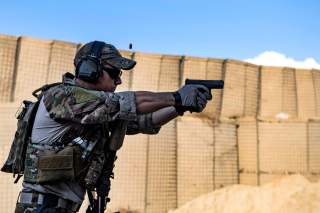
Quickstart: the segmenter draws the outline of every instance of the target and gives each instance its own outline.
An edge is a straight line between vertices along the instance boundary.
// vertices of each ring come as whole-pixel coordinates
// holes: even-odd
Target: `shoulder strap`
[[[52,87],[62,84],[61,82],[56,82],[58,83],[46,84],[41,87],[37,89],[32,92],[32,95],[38,99],[39,99],[42,92],[47,90]],[[39,95],[38,92],[41,92]]]

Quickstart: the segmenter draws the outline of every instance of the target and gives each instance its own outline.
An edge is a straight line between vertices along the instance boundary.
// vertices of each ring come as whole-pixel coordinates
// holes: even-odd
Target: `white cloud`
[[[306,59],[302,61],[298,61],[285,55],[284,54],[273,51],[266,51],[253,58],[247,59],[244,61],[251,63],[259,65],[271,66],[290,67],[299,68],[310,69],[314,68],[315,69],[320,69],[320,64],[313,58],[306,58]]]

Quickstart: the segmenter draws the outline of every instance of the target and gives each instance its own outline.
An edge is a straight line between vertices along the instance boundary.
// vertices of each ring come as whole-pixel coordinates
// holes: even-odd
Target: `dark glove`
[[[177,91],[174,95],[176,102],[175,107],[179,115],[184,115],[182,114],[186,111],[195,112],[202,112],[204,109],[207,103],[207,101],[212,99],[212,96],[210,90],[206,87],[202,85],[184,85],[182,88]]]

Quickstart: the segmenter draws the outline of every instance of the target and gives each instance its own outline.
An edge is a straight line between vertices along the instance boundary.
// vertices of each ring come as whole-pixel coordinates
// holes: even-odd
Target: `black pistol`
[[[223,89],[224,87],[224,81],[222,80],[198,80],[190,79],[186,79],[185,82],[186,85],[191,84],[195,84],[202,85],[206,87],[210,90],[215,89]]]
[[[222,80],[200,80],[190,79],[186,79],[185,81],[185,85],[192,84],[202,85],[208,88],[211,95],[211,90],[214,89],[223,89],[224,87],[224,81]],[[196,109],[188,107],[183,107],[179,106],[181,107],[175,108],[180,112],[178,112],[181,116],[185,111],[196,112],[200,112],[199,109]],[[199,92],[205,92],[203,91],[199,90],[201,91]]]

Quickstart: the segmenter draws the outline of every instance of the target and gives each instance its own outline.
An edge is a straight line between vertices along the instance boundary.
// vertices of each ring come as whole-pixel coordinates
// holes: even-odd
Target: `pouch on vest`
[[[40,155],[38,159],[38,173],[37,182],[40,183],[45,183],[64,180],[67,181],[74,181],[75,177],[74,174],[73,155],[73,151],[72,147],[67,147],[57,153],[56,152],[43,155]]]
[[[14,174],[14,177],[17,173],[19,175],[15,181],[15,184],[23,174],[24,172],[26,154],[27,146],[31,139],[31,133],[36,114],[40,101],[41,97],[41,93],[37,94],[38,92],[42,92],[48,89],[62,83],[56,83],[52,84],[46,85],[36,90],[32,93],[38,100],[35,102],[24,100],[22,104],[22,109],[16,117],[18,121],[17,124],[17,129],[15,133],[14,137],[9,153],[8,157],[5,163],[1,169],[1,171]]]
[[[24,170],[24,165],[26,150],[28,143],[29,143],[35,115],[40,101],[34,102],[24,100],[23,103],[23,107],[20,113],[16,117],[18,120],[17,125],[17,129],[15,133],[14,137],[8,157],[5,163],[1,169],[1,171],[14,174],[22,175]]]
[[[76,146],[68,146],[57,152],[49,152],[39,155],[38,162],[38,167],[37,165],[38,172],[36,180],[37,183],[46,183],[64,181],[72,181],[79,180],[83,174],[82,174],[86,168],[86,163],[81,160],[81,151],[80,147]]]

